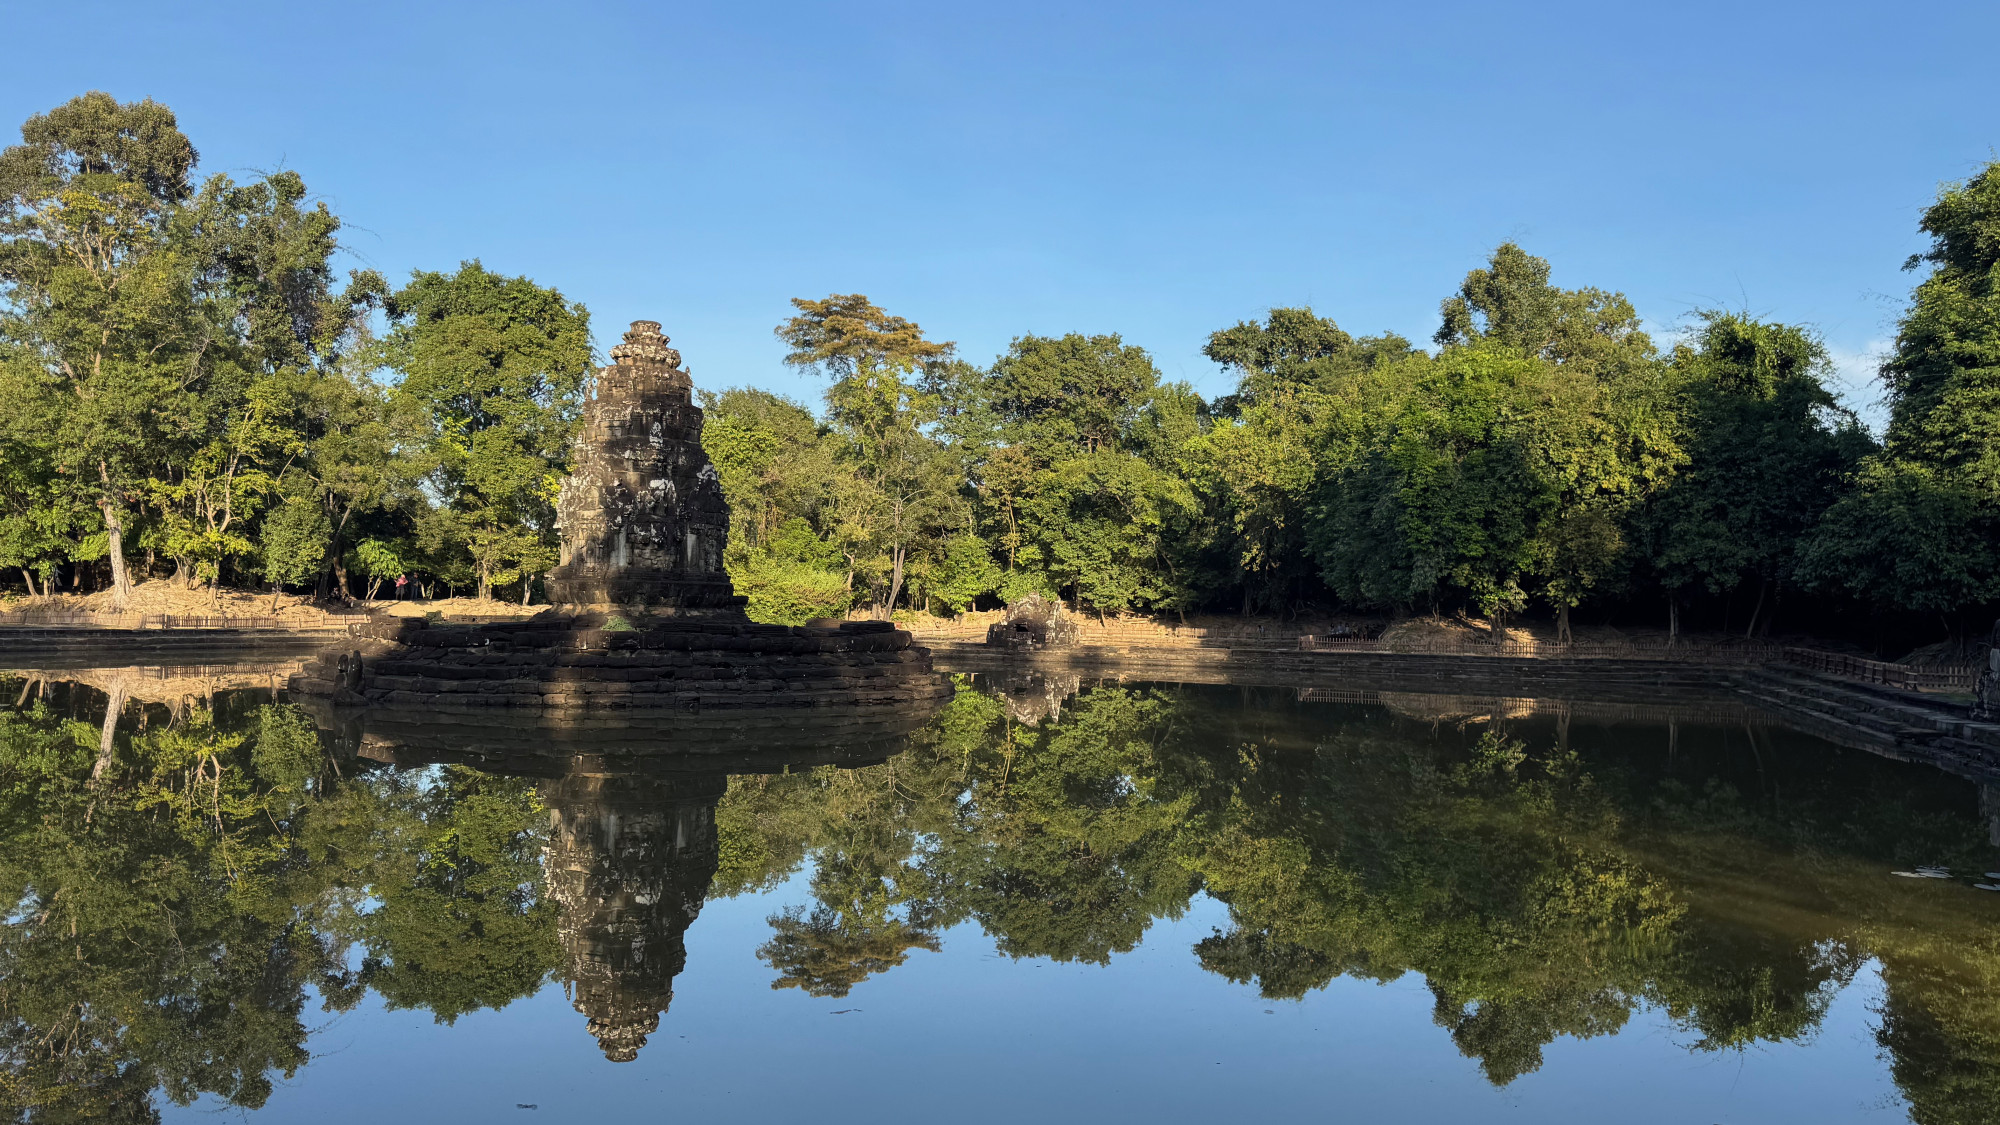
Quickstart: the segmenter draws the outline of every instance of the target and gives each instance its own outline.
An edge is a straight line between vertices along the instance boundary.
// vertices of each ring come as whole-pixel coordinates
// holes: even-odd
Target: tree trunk
[[[1747,639],[1754,637],[1763,608],[1769,584],[1767,579],[1761,579],[1758,597],[1752,612],[1749,623],[1744,634]]]
[[[1557,619],[1557,637],[1558,643],[1568,644],[1573,643],[1573,638],[1570,621],[1571,607],[1565,604],[1559,607]]]
[[[1669,649],[1677,647],[1677,641],[1679,630],[1679,615],[1677,598],[1669,594],[1669,632],[1668,645]]]
[[[111,686],[101,730],[99,753],[91,774],[92,781],[98,781],[112,764],[117,723],[126,699],[128,685],[121,679],[114,682]]]
[[[21,569],[25,579],[30,597],[39,598],[44,596],[37,591],[32,572],[28,567],[24,566]]]
[[[332,564],[333,586],[332,591],[334,595],[341,603],[346,604],[352,601],[349,583],[349,575],[343,559],[336,555]]]
[[[892,580],[883,615],[885,619],[893,616],[893,609],[901,590],[906,549],[902,545],[898,545],[893,552]]]
[[[482,563],[478,572],[477,594],[478,600],[488,600],[491,596],[491,588],[490,573],[487,567]]]
[[[525,607],[529,605],[532,592],[533,575],[524,575],[522,581],[521,605]]]
[[[342,605],[351,605],[353,601],[350,590],[349,576],[344,557],[346,515],[340,515],[336,519],[335,506],[330,495],[326,505],[332,530],[332,537],[328,569],[334,577],[337,596]]]
[[[128,608],[131,594],[131,586],[123,554],[123,530],[122,519],[113,500],[107,497],[98,502],[107,528],[108,552],[114,587],[114,607],[122,613]]]

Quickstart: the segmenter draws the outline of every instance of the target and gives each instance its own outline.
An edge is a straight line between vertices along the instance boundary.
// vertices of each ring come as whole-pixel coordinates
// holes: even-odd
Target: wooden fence
[[[1353,636],[1300,635],[1297,649],[1308,652],[1400,653],[1427,655],[1478,655],[1516,658],[1673,661],[1713,664],[1755,665],[1782,659],[1786,647],[1773,644],[1740,643],[1704,644],[1681,643],[1673,645],[1626,642],[1493,642],[1454,638],[1417,639],[1405,638],[1390,642]]]
[[[351,633],[371,618],[364,615],[323,615],[307,617],[169,615],[160,614],[41,611],[31,609],[0,614],[0,627],[19,627],[142,630],[209,629]]]
[[[1796,647],[1783,649],[1782,660],[1786,663],[1845,678],[1909,690],[1970,691],[1975,685],[1980,669],[1973,665],[1912,666],[1871,660],[1850,655]]]

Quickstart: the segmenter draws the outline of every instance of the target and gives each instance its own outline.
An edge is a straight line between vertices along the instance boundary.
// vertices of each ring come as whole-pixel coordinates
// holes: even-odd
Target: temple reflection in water
[[[904,738],[929,718],[926,711],[885,714],[881,709],[733,712],[725,719],[690,715],[662,722],[655,717],[517,717],[511,726],[501,718],[462,714],[443,724],[430,715],[379,709],[353,714],[316,706],[320,721],[361,756],[407,769],[438,763],[463,764],[494,775],[532,777],[550,817],[544,868],[547,893],[558,906],[565,992],[610,1061],[634,1061],[672,1002],[674,980],[686,964],[685,934],[699,914],[719,864],[720,848],[715,813],[733,775],[775,774],[823,765],[854,767],[878,764],[901,750]]]
[[[588,1029],[611,1061],[632,1061],[671,1004],[673,981],[686,964],[684,935],[700,911],[720,858],[714,811],[727,786],[726,774],[700,774],[668,778],[614,773],[574,773],[541,786],[550,813],[551,834],[546,867],[549,892],[560,907],[559,932],[567,963],[566,989],[577,1011],[588,1018]]]

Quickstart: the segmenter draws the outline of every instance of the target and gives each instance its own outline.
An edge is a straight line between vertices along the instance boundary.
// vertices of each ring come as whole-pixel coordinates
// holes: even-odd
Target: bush
[[[748,598],[747,613],[753,621],[776,624],[800,625],[813,618],[844,616],[854,602],[854,593],[848,589],[844,574],[763,552],[755,552],[738,567],[733,568],[732,578],[736,591]]]

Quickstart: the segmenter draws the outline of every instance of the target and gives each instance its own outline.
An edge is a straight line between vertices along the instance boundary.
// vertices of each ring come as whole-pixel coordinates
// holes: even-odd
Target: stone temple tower
[[[612,350],[613,364],[600,370],[585,408],[570,475],[562,484],[557,510],[562,546],[561,563],[546,578],[551,601],[570,610],[590,612],[622,611],[657,614],[739,612],[744,600],[734,595],[722,563],[730,515],[714,469],[700,444],[704,414],[692,401],[692,380],[657,322],[636,321]]]

